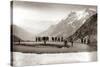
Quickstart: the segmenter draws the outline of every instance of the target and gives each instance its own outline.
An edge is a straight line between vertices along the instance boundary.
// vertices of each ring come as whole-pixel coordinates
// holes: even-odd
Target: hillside
[[[96,40],[97,36],[97,14],[96,14],[87,19],[83,25],[72,35],[67,38],[68,39],[73,38],[74,41],[80,38],[84,38],[86,36],[94,37],[97,42],[97,38]],[[92,37],[91,40],[93,39]]]
[[[20,41],[18,40],[23,41],[22,39],[14,35],[12,35],[12,38],[13,42],[17,42]]]
[[[87,9],[85,10],[84,10],[80,12],[74,12],[74,11],[69,13],[69,14],[66,18],[61,20],[58,24],[50,26],[47,30],[39,34],[42,36],[59,36],[57,37],[62,36],[66,38],[70,36],[74,33],[75,33],[75,31],[83,25],[88,18],[91,18],[89,17],[93,15],[97,12]]]
[[[18,38],[19,38],[23,40],[33,40],[34,38],[34,34],[33,34],[30,32],[24,29],[23,28],[16,25],[12,25],[13,29],[12,28],[12,32],[13,30],[12,35],[17,37]]]

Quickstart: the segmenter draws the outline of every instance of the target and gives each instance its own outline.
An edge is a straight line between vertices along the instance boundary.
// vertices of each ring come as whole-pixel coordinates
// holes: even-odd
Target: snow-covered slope
[[[61,20],[58,24],[54,25],[53,25],[50,27],[45,31],[39,34],[42,36],[60,36],[67,37],[73,34],[77,29],[81,27],[81,25],[85,24],[84,23],[88,18],[96,13],[96,11],[89,9],[83,9],[85,10],[75,12],[75,11],[70,12],[68,16],[67,17],[67,18]]]

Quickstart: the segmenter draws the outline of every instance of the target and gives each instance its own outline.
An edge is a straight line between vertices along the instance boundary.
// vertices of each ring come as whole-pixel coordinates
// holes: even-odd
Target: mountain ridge
[[[70,13],[67,18],[66,18],[62,20],[57,24],[50,27],[45,31],[39,34],[41,36],[62,36],[66,38],[67,37],[71,35],[82,25],[83,25],[86,20],[90,17],[96,13],[97,12],[87,9],[86,10],[79,12],[70,12]]]

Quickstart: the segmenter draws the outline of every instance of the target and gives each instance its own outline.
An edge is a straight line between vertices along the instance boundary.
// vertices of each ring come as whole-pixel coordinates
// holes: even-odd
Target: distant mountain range
[[[70,12],[70,13],[67,18],[66,18],[62,20],[57,24],[56,25],[52,25],[45,31],[39,34],[41,36],[59,36],[57,37],[62,36],[66,38],[70,36],[74,33],[75,33],[75,31],[81,27],[86,21],[86,20],[92,16],[92,15],[96,14],[96,11],[94,11],[90,9],[84,9],[86,10],[75,12]]]
[[[75,12],[70,12],[68,16],[66,18],[61,20],[58,24],[54,25],[52,25],[46,30],[41,33],[37,34],[37,36],[56,36],[60,37],[61,36],[65,38],[67,38],[73,35],[73,36],[76,34],[74,34],[78,29],[79,31],[79,27],[80,29],[82,25],[83,27],[84,23],[85,25],[89,23],[90,25],[90,22],[86,22],[90,19],[93,20],[90,18],[96,14],[96,11],[95,11],[88,9],[84,9],[86,10]],[[13,29],[12,28],[13,32],[12,35],[15,39],[15,41],[18,41],[19,39],[22,40],[31,40],[35,39],[35,35],[32,33],[24,29],[23,28],[16,25],[12,25]],[[94,27],[96,27],[95,25]]]
[[[24,41],[22,39],[14,35],[12,35],[12,39],[14,43],[15,42]]]
[[[33,40],[34,38],[34,34],[33,34],[22,28],[16,25],[11,25],[12,27],[12,32],[13,30],[12,35],[16,41],[17,40],[19,39],[22,40]]]

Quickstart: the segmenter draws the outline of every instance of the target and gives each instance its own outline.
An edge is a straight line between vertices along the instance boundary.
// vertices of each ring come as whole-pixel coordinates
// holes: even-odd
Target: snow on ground
[[[29,66],[36,65],[47,64],[51,64],[66,63],[70,63],[79,62],[83,62],[96,61],[97,59],[97,52],[95,51],[91,52],[83,52],[69,53],[62,53],[48,54],[39,54],[31,53],[27,53],[13,52],[13,61],[14,67],[18,67]]]

